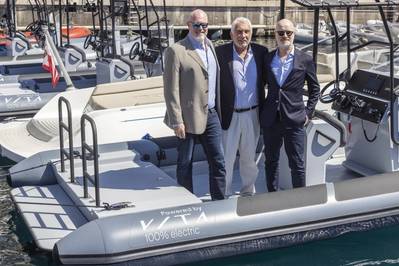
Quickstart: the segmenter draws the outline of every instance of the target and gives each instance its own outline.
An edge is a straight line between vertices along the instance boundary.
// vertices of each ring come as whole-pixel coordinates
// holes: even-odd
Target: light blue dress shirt
[[[294,55],[294,49],[289,53],[285,61],[283,63],[278,53],[278,48],[276,52],[276,53],[272,60],[271,65],[272,70],[279,85],[281,87],[284,83],[287,77],[292,70],[293,69]]]
[[[239,109],[252,107],[258,104],[257,85],[257,72],[255,59],[251,48],[250,46],[245,59],[241,59],[233,44],[233,77],[235,89],[235,108]]]
[[[189,33],[188,36],[191,43],[193,47],[203,62],[208,74],[208,108],[210,109],[215,107],[216,89],[217,69],[217,65],[215,57],[212,51],[208,46],[212,45],[208,39],[205,40],[206,48]]]

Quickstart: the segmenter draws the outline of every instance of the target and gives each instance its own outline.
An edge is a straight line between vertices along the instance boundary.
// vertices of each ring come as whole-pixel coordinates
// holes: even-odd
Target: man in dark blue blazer
[[[311,57],[298,49],[295,49],[293,44],[295,33],[295,27],[291,21],[287,19],[282,19],[276,23],[275,35],[278,47],[277,49],[269,53],[266,59],[266,79],[268,90],[267,96],[263,106],[260,120],[263,130],[263,134],[265,149],[265,164],[267,187],[269,192],[277,190],[276,183],[278,179],[278,169],[280,150],[283,143],[286,151],[291,171],[292,181],[293,188],[305,186],[304,146],[305,136],[305,126],[312,117],[320,94],[320,87],[316,76],[315,65]],[[308,98],[307,105],[304,104],[303,97],[305,80],[308,88]]]

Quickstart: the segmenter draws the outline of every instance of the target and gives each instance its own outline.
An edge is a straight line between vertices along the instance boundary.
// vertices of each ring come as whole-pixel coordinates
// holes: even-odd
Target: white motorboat
[[[295,37],[295,41],[297,42],[306,43],[313,43],[313,28],[306,25],[302,23],[298,23],[296,27]],[[333,35],[332,35],[325,29],[321,29],[319,30],[318,41],[322,44],[332,44]]]
[[[338,100],[334,104],[343,121],[322,112],[306,127],[306,188],[291,189],[290,171],[283,148],[280,167],[279,192],[265,193],[263,163],[260,159],[257,187],[258,195],[247,197],[233,197],[225,200],[209,202],[207,177],[208,167],[202,149],[196,149],[194,172],[194,194],[179,186],[175,181],[176,139],[170,136],[148,138],[96,146],[96,141],[88,138],[83,151],[77,143],[72,154],[66,153],[66,159],[60,160],[60,150],[40,152],[22,161],[10,169],[9,183],[15,187],[11,192],[12,198],[39,248],[51,252],[57,263],[79,265],[89,264],[144,265],[184,263],[252,252],[338,236],[346,232],[359,231],[399,223],[399,180],[396,175],[399,168],[399,145],[391,143],[389,135],[389,120],[386,115],[387,107],[382,107],[373,113],[354,113],[351,121],[344,118],[345,110]],[[349,95],[363,88],[359,82],[366,78],[369,84],[383,83],[381,92],[385,91],[390,77],[365,71],[356,71],[345,92]],[[89,114],[80,121],[97,121],[85,131],[99,137],[109,131],[113,124],[103,128],[96,117]],[[366,144],[368,135],[373,129],[375,119],[381,119],[376,142]],[[371,102],[379,108],[379,102],[366,97],[369,91],[358,97]],[[234,191],[239,191],[238,171],[235,171]],[[351,123],[351,132],[347,135],[346,127]],[[384,115],[378,115],[384,109]]]
[[[171,134],[166,126],[161,127],[166,105],[163,102],[163,88],[162,77],[155,77],[145,79],[98,85],[91,88],[62,92],[53,97],[33,118],[26,118],[6,120],[0,123],[0,137],[1,155],[17,162],[38,152],[55,149],[59,146],[58,127],[58,98],[65,97],[71,104],[75,139],[79,144],[80,134],[80,128],[79,119],[83,113],[92,115],[98,123],[108,129],[105,134],[100,134],[99,144],[139,139],[148,133],[157,137]],[[147,105],[141,108],[143,104]]]

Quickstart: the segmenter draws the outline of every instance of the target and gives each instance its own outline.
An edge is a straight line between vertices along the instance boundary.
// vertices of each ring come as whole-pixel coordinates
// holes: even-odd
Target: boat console
[[[79,47],[78,46],[69,44],[58,48],[61,56],[63,60],[65,67],[67,71],[72,71],[74,72],[84,70],[95,69],[94,63],[89,63],[87,56],[86,51]]]
[[[337,98],[333,103],[332,108],[337,111],[349,115],[374,123],[380,123],[385,114],[387,113],[390,101],[390,81],[389,76],[382,74],[370,72],[363,70],[357,70],[353,75],[347,85],[347,88]],[[395,78],[395,86],[399,85],[399,80]]]
[[[306,128],[305,145],[305,167],[306,171],[305,182],[307,186],[326,183],[326,170],[325,163],[336,151],[340,147],[344,147],[346,160],[342,164],[349,169],[364,176],[399,171],[399,146],[391,138],[390,130],[392,125],[394,131],[398,134],[398,125],[389,123],[391,98],[390,78],[387,74],[362,70],[356,70],[343,90],[335,89],[331,90],[328,95],[323,95],[322,99],[329,95],[332,102],[332,109],[336,111],[336,119],[321,112],[316,112],[316,119],[312,120]],[[286,189],[292,188],[291,174],[284,146],[281,150],[279,188]],[[394,95],[399,91],[399,79],[394,79]],[[398,113],[398,104],[396,100],[394,109],[397,117]]]
[[[18,56],[26,54],[26,53],[31,47],[29,40],[26,37],[19,33],[16,33],[14,37],[12,38],[7,38],[7,44],[6,42],[7,51],[7,55],[12,56]]]
[[[112,82],[125,81],[130,77],[134,77],[134,67],[132,63],[122,57],[116,58],[108,58],[104,57],[96,62],[97,84],[112,83]]]
[[[393,115],[391,112],[391,91],[389,74],[360,70],[356,70],[343,91],[336,91],[332,107],[337,113],[339,118],[346,126],[348,130],[348,142],[345,148],[346,161],[344,162],[344,166],[355,172],[365,175],[369,175],[395,171],[399,170],[399,148],[397,143],[391,139],[391,130],[398,135],[398,122],[391,124],[390,115],[398,116],[397,100],[393,102]],[[394,95],[399,92],[399,79],[394,78]]]

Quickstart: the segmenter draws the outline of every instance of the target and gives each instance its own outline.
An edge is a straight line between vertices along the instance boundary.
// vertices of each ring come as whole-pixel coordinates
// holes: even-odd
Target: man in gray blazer
[[[192,166],[193,153],[196,139],[201,143],[206,154],[209,165],[209,177],[210,193],[212,200],[225,199],[225,164],[221,138],[222,132],[219,118],[220,112],[219,85],[219,67],[216,55],[212,44],[206,36],[208,31],[208,21],[207,14],[198,8],[192,12],[187,22],[189,33],[184,39],[174,44],[165,51],[164,94],[167,109],[164,121],[168,126],[174,130],[175,134],[179,139],[177,166],[177,182],[193,193]]]

